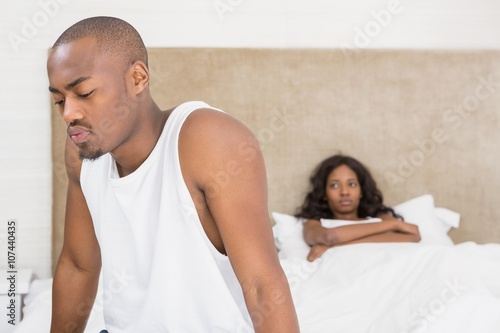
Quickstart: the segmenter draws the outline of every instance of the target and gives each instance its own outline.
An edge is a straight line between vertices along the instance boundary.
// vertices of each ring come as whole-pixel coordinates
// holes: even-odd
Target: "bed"
[[[451,247],[447,246],[421,246],[409,243],[383,244],[363,244],[347,246],[327,251],[323,257],[312,263],[296,258],[281,259],[282,264],[288,277],[301,327],[302,333],[337,332],[359,333],[374,332],[414,333],[418,332],[495,333],[500,332],[500,246],[494,244],[484,245],[468,242]],[[24,309],[25,318],[18,327],[16,333],[48,332],[50,315],[51,279],[34,281]],[[100,332],[103,327],[102,308],[105,302],[100,291],[85,332],[92,333]]]
[[[282,266],[287,276],[303,333],[339,332],[354,333],[393,333],[439,332],[468,333],[472,332],[491,333],[500,332],[500,243],[479,244],[471,241],[454,244],[448,234],[450,229],[459,228],[460,214],[449,209],[435,206],[433,195],[426,194],[393,206],[397,212],[418,225],[422,236],[421,243],[372,243],[351,245],[330,249],[314,262],[305,261],[309,248],[302,238],[302,220],[291,215],[276,212],[272,212],[274,223],[273,230]],[[52,279],[34,280],[25,301],[24,318],[15,333],[48,332],[49,326]],[[103,296],[100,288],[85,332],[99,332],[104,326],[102,311],[106,301]],[[336,220],[321,220],[322,224],[327,227],[339,222]]]
[[[448,233],[450,229],[459,227],[460,214],[446,208],[434,206],[433,195],[425,194],[394,206],[397,213],[418,225],[422,238],[419,243],[371,243],[342,246],[328,250],[317,260],[310,262],[304,259],[310,249],[302,238],[302,220],[290,215],[274,212],[273,217],[276,222],[273,228],[281,262],[289,280],[302,332],[393,332],[397,333],[422,332],[500,332],[500,243],[479,244],[471,241],[454,244]],[[334,227],[342,222],[336,220],[321,220],[323,227]]]
[[[166,108],[188,100],[203,100],[230,113],[252,129],[262,147],[268,173],[270,214],[280,259],[289,279],[303,332],[500,332],[500,210],[497,205],[500,176],[497,171],[500,158],[495,152],[500,141],[500,52],[487,50],[473,51],[456,50],[438,51],[399,50],[259,49],[151,48],[149,52],[153,94],[160,106]],[[383,193],[387,204],[398,208],[406,220],[419,224],[422,235],[422,244],[359,244],[329,250],[317,262],[309,263],[303,257],[307,248],[301,237],[301,222],[292,216],[307,190],[308,177],[314,166],[325,157],[339,152],[351,155],[369,166]],[[55,264],[61,247],[66,183],[62,153],[65,131],[57,112],[53,109],[53,260]],[[50,280],[34,280],[25,301],[24,318],[15,333],[46,332],[50,314]],[[102,300],[98,299],[87,332],[98,332],[102,327]]]

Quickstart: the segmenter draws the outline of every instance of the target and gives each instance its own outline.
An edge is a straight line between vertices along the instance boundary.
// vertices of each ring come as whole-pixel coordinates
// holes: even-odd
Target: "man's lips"
[[[75,127],[69,127],[68,130],[68,134],[70,138],[75,144],[79,144],[85,142],[89,136],[91,132],[88,130],[83,128]]]

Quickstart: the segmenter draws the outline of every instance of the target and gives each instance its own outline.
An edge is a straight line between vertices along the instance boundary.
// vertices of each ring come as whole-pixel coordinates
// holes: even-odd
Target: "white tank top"
[[[183,178],[179,162],[178,147],[179,132],[187,116],[196,109],[210,107],[202,102],[187,102],[177,107],[170,115],[155,147],[143,164],[132,174],[120,178],[113,157],[107,154],[94,161],[85,160],[82,165],[81,184],[93,221],[102,256],[102,269],[104,320],[110,333],[131,333],[160,332],[183,333],[199,332],[206,333],[220,332],[241,333],[253,332],[251,322],[238,281],[227,257],[216,250],[204,232],[191,197]]]

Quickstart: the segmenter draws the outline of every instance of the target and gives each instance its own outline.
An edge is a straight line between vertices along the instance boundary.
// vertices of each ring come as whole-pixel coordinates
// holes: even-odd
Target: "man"
[[[69,180],[63,247],[54,276],[51,332],[83,332],[94,301],[102,266],[105,324],[110,333],[129,332],[298,332],[297,320],[287,281],[277,258],[268,216],[266,175],[262,156],[255,138],[247,128],[228,115],[201,102],[189,102],[167,111],[161,111],[150,95],[147,53],[141,38],[134,28],[118,18],[95,17],[80,21],[64,32],[55,43],[48,58],[49,89],[67,126],[66,163]],[[222,171],[229,178],[223,183],[214,180]]]

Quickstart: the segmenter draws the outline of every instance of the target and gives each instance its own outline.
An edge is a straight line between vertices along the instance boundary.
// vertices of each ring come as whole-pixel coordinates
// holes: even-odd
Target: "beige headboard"
[[[500,142],[500,51],[408,51],[362,50],[358,51],[295,49],[166,49],[149,49],[153,94],[161,107],[168,108],[188,100],[203,100],[235,116],[253,130],[262,146],[267,164],[269,187],[269,206],[271,211],[293,213],[302,200],[308,184],[308,178],[314,166],[325,157],[338,152],[354,156],[369,166],[384,194],[386,203],[392,205],[425,193],[434,194],[436,205],[456,210],[462,217],[460,229],[450,232],[454,241],[500,242],[500,207],[497,191],[500,187],[500,156],[496,153]],[[62,150],[65,133],[60,117],[54,111],[54,260],[61,248],[66,182],[62,160]]]

